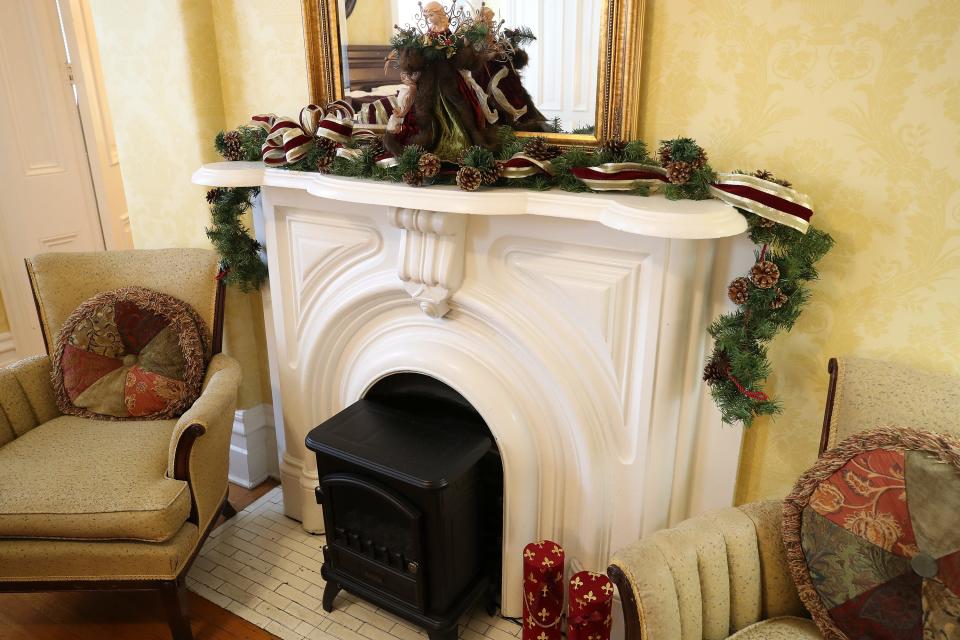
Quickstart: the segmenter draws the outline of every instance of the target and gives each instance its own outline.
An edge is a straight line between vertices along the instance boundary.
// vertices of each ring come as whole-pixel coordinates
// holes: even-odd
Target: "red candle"
[[[561,640],[561,623],[564,599],[563,587],[564,565],[564,552],[560,544],[547,540],[528,544],[524,550],[524,621],[522,635],[522,640]]]
[[[569,585],[569,606],[567,640],[609,640],[611,632],[613,595],[615,590],[607,576],[599,573],[583,571],[573,575]]]

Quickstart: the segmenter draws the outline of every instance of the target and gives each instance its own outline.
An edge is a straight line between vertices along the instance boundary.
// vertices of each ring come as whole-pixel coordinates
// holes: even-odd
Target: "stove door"
[[[423,611],[425,607],[424,588],[425,574],[422,568],[422,514],[414,505],[384,486],[359,475],[341,473],[324,476],[320,485],[327,538],[325,557],[329,570],[360,583],[371,590]]]

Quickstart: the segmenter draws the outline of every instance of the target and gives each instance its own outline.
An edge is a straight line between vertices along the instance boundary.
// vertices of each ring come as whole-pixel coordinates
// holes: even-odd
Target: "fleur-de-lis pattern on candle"
[[[609,640],[612,626],[612,607],[614,587],[605,575],[595,572],[581,571],[573,576],[569,584],[569,601],[567,640]]]
[[[527,545],[523,552],[524,570],[524,621],[521,640],[561,640],[561,627],[564,599],[563,587],[564,565],[565,558],[563,548],[557,543],[547,540],[542,540]]]

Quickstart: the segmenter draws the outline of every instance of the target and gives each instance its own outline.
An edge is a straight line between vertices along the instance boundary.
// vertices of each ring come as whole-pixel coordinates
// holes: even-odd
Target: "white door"
[[[105,249],[78,110],[55,0],[1,0],[0,5],[0,118],[5,132],[0,137],[0,281],[18,357],[44,352],[44,346],[23,259],[38,253],[56,251],[88,251]]]

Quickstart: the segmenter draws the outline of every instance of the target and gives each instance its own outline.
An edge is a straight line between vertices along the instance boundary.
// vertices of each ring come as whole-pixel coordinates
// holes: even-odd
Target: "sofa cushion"
[[[786,616],[764,620],[747,627],[729,637],[729,640],[822,640],[823,636],[820,633],[815,623],[809,619]]]
[[[191,523],[185,523],[172,538],[164,542],[83,540],[14,539],[0,539],[0,581],[8,583],[42,580],[62,580],[69,581],[174,579],[178,576],[199,543],[199,529]],[[4,636],[0,626],[0,638]]]
[[[960,533],[955,516],[960,509],[960,441],[949,436],[908,429],[886,427],[855,435],[828,452],[798,481],[792,494],[784,501],[783,538],[791,571],[802,600],[826,637],[906,638],[911,637],[955,637],[960,609]]]
[[[139,287],[127,287],[96,295],[77,307],[61,328],[53,357],[52,377],[59,408],[63,413],[85,417],[103,416],[115,419],[160,419],[178,417],[199,397],[204,373],[208,340],[205,323],[189,305],[171,296]]]
[[[163,541],[173,537],[190,515],[191,497],[187,482],[166,478],[168,446],[175,424],[174,420],[114,422],[63,416],[40,425],[0,449],[0,537]]]

